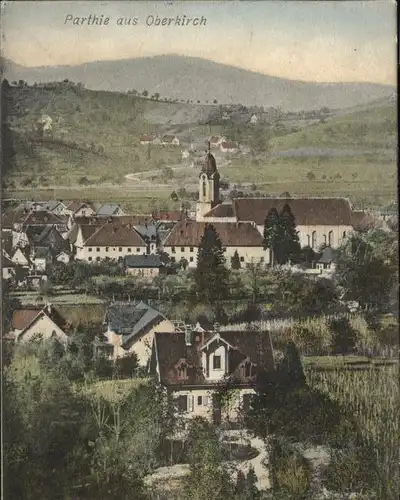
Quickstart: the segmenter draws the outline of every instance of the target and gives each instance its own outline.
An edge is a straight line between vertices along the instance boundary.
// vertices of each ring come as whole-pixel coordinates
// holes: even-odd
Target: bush
[[[272,484],[275,493],[283,494],[284,498],[291,498],[299,500],[309,498],[310,494],[312,477],[312,471],[311,466],[307,460],[286,440],[273,437],[269,456]]]
[[[137,355],[133,352],[125,356],[117,359],[115,363],[115,370],[117,375],[121,377],[127,377],[125,378],[133,377],[138,367],[138,362]]]

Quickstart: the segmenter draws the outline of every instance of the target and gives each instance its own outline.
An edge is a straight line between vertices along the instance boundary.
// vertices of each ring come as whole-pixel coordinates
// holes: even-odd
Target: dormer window
[[[181,362],[176,366],[178,378],[180,380],[186,380],[187,378],[187,364],[185,360],[181,360]]]

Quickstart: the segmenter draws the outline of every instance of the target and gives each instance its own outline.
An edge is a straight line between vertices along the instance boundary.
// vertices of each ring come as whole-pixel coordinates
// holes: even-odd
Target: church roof
[[[232,218],[235,217],[234,208],[233,204],[231,203],[221,203],[205,214],[204,217]]]
[[[201,165],[201,171],[202,173],[206,173],[207,175],[211,175],[217,172],[216,161],[214,156],[209,152],[208,151],[204,159],[202,160]]]
[[[286,203],[289,205],[295,217],[297,225],[339,225],[352,226],[352,212],[349,200],[344,198],[243,198],[233,199],[234,212],[238,221],[253,221],[258,225],[263,225],[268,212],[274,207],[280,212]]]

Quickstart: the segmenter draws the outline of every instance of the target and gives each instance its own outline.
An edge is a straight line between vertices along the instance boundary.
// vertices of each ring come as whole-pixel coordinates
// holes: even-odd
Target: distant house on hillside
[[[125,270],[126,274],[136,276],[147,280],[151,280],[160,274],[160,270],[164,267],[159,255],[150,254],[148,255],[130,255],[125,257],[123,261],[123,266]]]
[[[220,147],[220,151],[226,153],[234,153],[238,151],[239,147],[237,143],[235,142],[227,141],[225,141],[221,143]]]
[[[65,331],[66,322],[56,309],[50,304],[41,309],[30,309],[28,308],[15,310],[12,315],[11,330],[6,336],[6,340],[13,340],[16,342],[26,342],[36,337],[46,340],[56,338],[64,344],[68,343],[68,337]]]
[[[114,359],[125,356],[132,352],[137,354],[139,366],[146,366],[149,362],[154,334],[155,332],[170,331],[174,328],[174,324],[159,312],[143,302],[136,303],[124,302],[114,302],[107,309],[104,320],[104,324],[107,325],[107,330],[104,335],[106,337],[108,344],[113,346],[113,353],[112,355]]]
[[[173,135],[164,135],[162,139],[162,144],[164,145],[168,145],[179,146],[180,144],[180,142],[177,136]]]
[[[210,146],[214,148],[220,147],[220,146],[226,139],[224,136],[214,135],[209,138]]]
[[[156,138],[156,136],[152,134],[145,134],[139,137],[139,141],[141,145],[145,145],[152,144]]]
[[[31,264],[31,261],[29,255],[29,250],[25,248],[17,248],[14,252],[11,257],[11,261],[16,265],[20,265],[20,266],[25,268],[29,268]]]
[[[253,114],[250,119],[250,123],[253,124],[257,124],[259,120],[258,116],[255,114]]]

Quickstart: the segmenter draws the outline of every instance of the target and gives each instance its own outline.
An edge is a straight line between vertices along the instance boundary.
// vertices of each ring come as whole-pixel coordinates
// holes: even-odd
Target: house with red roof
[[[43,308],[23,308],[14,310],[11,322],[11,330],[4,338],[7,340],[13,340],[16,342],[26,342],[35,338],[39,338],[43,340],[49,340],[53,338],[57,338],[61,342],[65,344],[68,342],[68,336],[66,332],[66,322],[57,310],[50,303]]]
[[[175,411],[189,418],[199,416],[206,418],[218,424],[228,418],[232,421],[237,417],[240,410],[248,408],[252,396],[255,392],[255,383],[257,375],[261,372],[273,372],[275,367],[272,344],[269,332],[252,331],[240,332],[228,331],[220,332],[217,326],[206,329],[198,325],[184,325],[171,331],[159,331],[154,334],[149,370],[165,390],[173,403]],[[222,383],[227,383],[233,390],[232,396],[223,406],[215,396]]]

